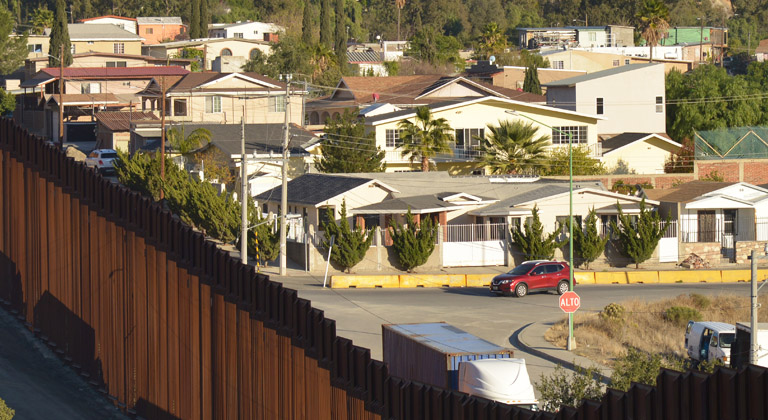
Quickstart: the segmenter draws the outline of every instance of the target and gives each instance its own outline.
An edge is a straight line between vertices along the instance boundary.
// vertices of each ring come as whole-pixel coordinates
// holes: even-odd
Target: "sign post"
[[[562,310],[566,313],[572,314],[578,310],[580,306],[580,298],[577,293],[572,291],[568,291],[559,297],[559,305]]]

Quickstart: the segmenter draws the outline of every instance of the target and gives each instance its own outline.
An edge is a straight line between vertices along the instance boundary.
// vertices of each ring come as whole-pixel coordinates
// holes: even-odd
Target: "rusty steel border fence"
[[[128,414],[150,419],[392,419],[670,419],[768,419],[768,370],[753,366],[740,370],[720,369],[711,375],[662,371],[655,387],[634,384],[628,393],[610,390],[601,401],[587,401],[579,409],[563,408],[557,413],[534,412],[391,376],[382,362],[371,358],[369,349],[353,345],[352,341],[336,335],[336,323],[291,290],[244,265],[150,199],[101,177],[55,148],[3,118],[0,129],[0,302],[72,367]]]

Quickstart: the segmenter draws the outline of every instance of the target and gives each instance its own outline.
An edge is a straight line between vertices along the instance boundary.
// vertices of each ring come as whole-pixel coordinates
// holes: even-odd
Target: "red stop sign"
[[[572,291],[568,291],[559,297],[559,305],[562,310],[567,313],[572,313],[578,310],[580,306],[580,298],[577,293]]]

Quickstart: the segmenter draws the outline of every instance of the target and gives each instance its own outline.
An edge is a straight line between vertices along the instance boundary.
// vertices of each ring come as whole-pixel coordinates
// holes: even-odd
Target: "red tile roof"
[[[123,77],[127,78],[134,77],[144,77],[149,78],[157,76],[182,76],[191,72],[179,66],[147,66],[145,67],[72,67],[64,68],[63,72],[65,78],[94,78],[105,77],[118,78]],[[58,78],[60,74],[60,68],[45,68],[40,71],[54,78]]]

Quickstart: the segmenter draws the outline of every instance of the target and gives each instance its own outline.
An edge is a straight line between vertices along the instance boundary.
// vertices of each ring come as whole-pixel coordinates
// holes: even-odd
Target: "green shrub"
[[[674,306],[667,309],[664,314],[664,318],[668,321],[674,324],[682,327],[686,325],[689,320],[698,321],[702,319],[701,313],[696,309],[684,306]]]
[[[540,394],[541,408],[546,411],[554,412],[562,406],[579,407],[584,399],[590,399],[597,400],[602,398],[603,393],[598,371],[596,367],[586,368],[574,365],[574,372],[570,372],[563,367],[558,365],[550,376],[541,375],[540,381],[533,385]]]
[[[622,305],[615,303],[610,303],[604,307],[603,311],[600,312],[599,315],[601,319],[609,321],[624,321],[625,309]]]
[[[711,300],[707,297],[703,295],[694,293],[689,295],[690,298],[693,302],[694,306],[700,309],[707,309],[711,304]]]
[[[437,231],[434,223],[430,217],[426,217],[422,218],[420,223],[416,223],[414,218],[409,208],[406,218],[406,226],[403,226],[393,220],[393,225],[390,231],[393,243],[393,247],[399,263],[401,267],[410,272],[416,267],[425,264],[430,256],[434,252]]]
[[[661,355],[657,354],[647,354],[637,349],[630,347],[625,356],[616,360],[611,378],[611,387],[617,389],[624,391],[628,390],[632,383],[640,383],[648,385],[655,385],[658,374],[663,365],[663,361]]]

